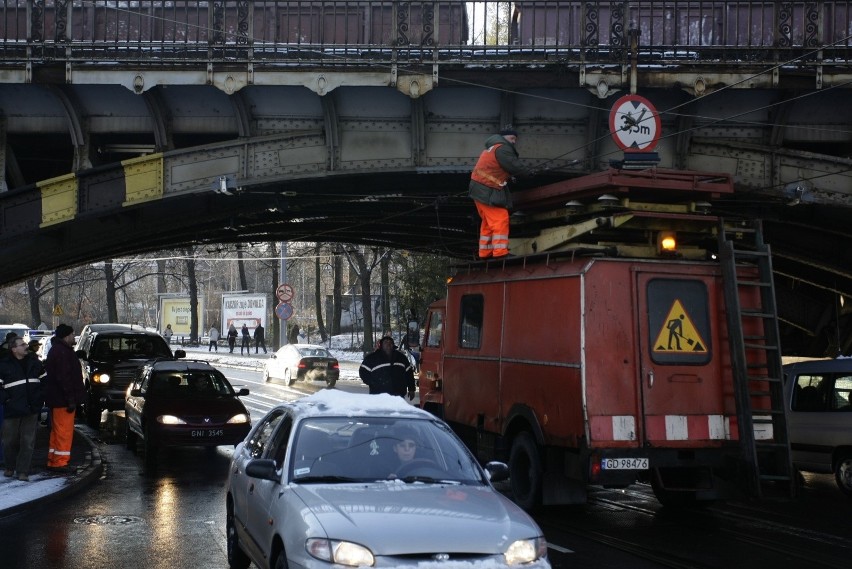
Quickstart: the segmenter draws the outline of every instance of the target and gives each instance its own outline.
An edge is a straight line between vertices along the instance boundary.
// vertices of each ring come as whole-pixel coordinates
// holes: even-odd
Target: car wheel
[[[156,466],[157,460],[158,447],[153,440],[150,431],[146,428],[144,438],[144,445],[145,463],[147,467],[152,468]]]
[[[230,569],[246,569],[249,565],[251,560],[240,547],[235,525],[233,510],[233,506],[229,499],[227,507],[226,520],[226,536],[227,558]]]
[[[295,382],[295,378],[293,377],[289,368],[284,369],[284,379],[285,383],[289,386],[292,386]]]
[[[532,435],[528,432],[521,432],[514,438],[511,449],[509,465],[510,471],[510,484],[514,501],[525,510],[533,510],[541,504],[542,473],[542,467],[539,449]]]
[[[334,378],[326,377],[326,382],[327,388],[332,388],[334,387],[336,383],[336,379]]]
[[[102,411],[98,405],[90,402],[90,403],[86,405],[85,413],[86,417],[86,424],[90,427],[94,429],[99,429],[101,420]]]
[[[839,489],[848,496],[852,496],[852,454],[845,454],[838,457],[835,468],[835,479]]]
[[[278,554],[273,565],[274,569],[287,569],[288,565],[286,557],[286,552],[282,549]]]
[[[126,448],[129,450],[134,451],[136,450],[137,436],[130,428],[126,420],[125,422],[126,444]]]
[[[267,368],[264,368],[262,377],[264,382],[269,382],[270,380],[270,376],[269,372]]]

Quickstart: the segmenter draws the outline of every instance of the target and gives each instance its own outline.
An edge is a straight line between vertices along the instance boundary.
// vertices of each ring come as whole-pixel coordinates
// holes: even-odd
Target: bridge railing
[[[465,63],[472,61],[527,64],[533,62],[586,63],[624,63],[634,56],[642,63],[698,61],[712,63],[808,60],[848,64],[852,59],[852,0],[810,2],[658,0],[602,1],[404,1],[153,0],[5,0],[0,10],[0,66],[49,62],[108,62],[136,64],[220,62],[299,66],[360,65],[377,60]]]

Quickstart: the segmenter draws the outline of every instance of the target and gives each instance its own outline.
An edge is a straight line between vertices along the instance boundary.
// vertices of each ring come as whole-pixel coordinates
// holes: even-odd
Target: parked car
[[[245,438],[251,428],[250,413],[238,397],[250,394],[245,387],[236,392],[223,374],[205,361],[168,359],[152,361],[142,367],[136,379],[128,389],[125,404],[127,447],[134,451],[139,439],[143,442],[146,462],[150,467],[156,463],[158,450],[163,447],[236,445]]]
[[[83,377],[87,393],[85,409],[86,423],[93,428],[99,428],[103,410],[115,411],[123,409],[127,388],[133,380],[142,364],[154,358],[186,357],[184,350],[178,350],[173,354],[167,343],[158,333],[147,330],[139,326],[123,324],[91,324],[84,327],[76,343],[75,350],[81,361]]]
[[[328,387],[333,387],[338,379],[340,371],[338,360],[332,356],[328,350],[322,346],[310,344],[288,344],[281,347],[266,360],[263,375],[264,381],[280,379],[289,386],[298,381],[325,381]]]
[[[787,418],[793,465],[799,470],[823,473],[833,473],[838,486],[845,495],[852,497],[852,358],[843,357],[832,360],[816,360],[784,365],[785,393],[789,407]]]
[[[259,568],[282,567],[435,567],[452,563],[478,563],[488,567],[548,568],[547,545],[541,530],[529,516],[490,484],[509,475],[506,464],[494,462],[482,467],[443,421],[395,396],[354,394],[337,390],[321,390],[313,395],[275,407],[255,425],[248,437],[235,450],[227,482],[226,505],[227,558],[231,569],[244,569],[253,561]]]

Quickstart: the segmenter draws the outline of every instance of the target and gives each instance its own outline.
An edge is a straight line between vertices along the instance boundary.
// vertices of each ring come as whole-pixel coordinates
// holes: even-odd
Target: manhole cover
[[[74,523],[78,524],[99,525],[124,525],[142,522],[142,518],[134,516],[106,515],[98,515],[96,516],[79,517],[74,519]]]

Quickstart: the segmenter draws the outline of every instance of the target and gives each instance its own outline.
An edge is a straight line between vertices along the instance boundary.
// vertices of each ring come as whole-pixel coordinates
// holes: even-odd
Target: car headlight
[[[157,421],[162,424],[169,425],[173,425],[186,424],[186,422],[178,417],[171,415],[162,415],[157,417]]]
[[[110,379],[111,379],[109,373],[97,373],[93,375],[92,380],[94,383],[98,383],[103,384],[109,383]]]
[[[370,550],[363,546],[351,542],[332,540],[321,538],[311,538],[306,541],[306,550],[312,556],[323,561],[349,566],[372,566],[375,562],[374,557]]]
[[[532,562],[546,556],[547,548],[547,541],[542,537],[537,537],[539,538],[520,540],[513,542],[506,551],[504,555],[507,565],[518,565]]]
[[[237,424],[248,423],[250,420],[248,414],[240,413],[230,418],[227,422],[229,424]]]

